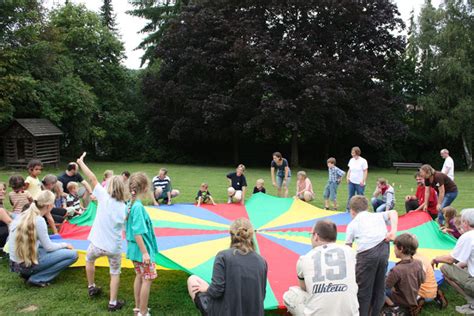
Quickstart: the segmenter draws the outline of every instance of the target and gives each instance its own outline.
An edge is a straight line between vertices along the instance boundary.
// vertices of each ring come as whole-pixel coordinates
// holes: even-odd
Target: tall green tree
[[[100,13],[102,20],[103,25],[109,29],[109,31],[113,32],[117,32],[116,25],[116,21],[115,23],[116,15],[113,11],[112,0],[103,0],[103,4],[100,9]]]

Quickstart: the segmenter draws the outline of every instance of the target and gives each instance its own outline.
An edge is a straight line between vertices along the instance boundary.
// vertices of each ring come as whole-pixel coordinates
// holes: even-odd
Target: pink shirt
[[[306,191],[308,191],[314,194],[312,184],[308,177],[303,181],[297,181],[297,195],[302,194]]]

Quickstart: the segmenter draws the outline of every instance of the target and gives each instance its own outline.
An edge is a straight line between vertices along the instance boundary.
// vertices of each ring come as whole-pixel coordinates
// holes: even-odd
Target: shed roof
[[[43,136],[56,136],[63,135],[63,132],[57,127],[48,120],[46,119],[15,119],[14,122],[16,122],[24,128],[31,134],[36,137]]]

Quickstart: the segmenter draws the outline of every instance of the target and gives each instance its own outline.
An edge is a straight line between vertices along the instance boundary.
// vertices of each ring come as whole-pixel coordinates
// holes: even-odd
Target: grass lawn
[[[34,288],[24,285],[20,278],[14,274],[8,272],[8,260],[4,258],[0,260],[0,314],[9,315],[24,312],[39,314],[106,314],[107,294],[92,300],[87,296],[85,271],[81,268],[72,268],[61,274],[50,287],[42,289]],[[209,167],[173,165],[163,165],[167,167],[173,182],[173,187],[180,190],[182,194],[173,202],[177,203],[192,202],[201,182],[209,183],[209,189],[218,203],[226,203],[227,173],[233,171],[234,167]],[[179,271],[160,271],[160,276],[151,288],[150,306],[154,315],[197,315],[192,302],[188,299],[186,285],[187,274]],[[392,170],[370,170],[366,195],[370,196],[375,187],[375,182],[378,177],[385,177],[395,187],[397,200],[397,209],[404,213],[404,195],[413,194],[416,187],[412,171],[401,171],[398,175]],[[126,169],[131,172],[145,171],[151,179],[162,165],[153,164],[95,162],[90,165],[100,179],[105,169],[113,169],[117,175]],[[474,174],[465,172],[456,172],[456,181],[460,193],[453,205],[457,210],[474,206],[474,199],[472,193],[474,189]],[[126,308],[118,314],[131,315],[133,306],[133,285],[134,272],[130,269],[123,269],[119,296],[127,301]],[[423,315],[455,315],[454,306],[464,304],[464,300],[450,288],[443,285],[442,289],[446,292],[449,303],[447,310],[440,311],[432,304],[428,304],[423,311]],[[323,207],[322,194],[327,178],[327,170],[306,170],[316,191],[316,199],[312,204]],[[248,168],[246,172],[249,189],[253,189],[256,179],[264,178],[268,194],[275,194],[276,190],[272,187],[268,168]],[[96,283],[108,291],[108,269],[98,267]],[[347,198],[347,187],[343,185],[338,189],[340,206],[344,206]],[[13,175],[16,171],[0,170],[0,181],[7,182],[9,176]],[[64,170],[47,168],[43,172],[42,176],[48,173],[58,174]],[[294,193],[295,177],[290,182],[290,195]],[[297,170],[292,170],[295,175]]]

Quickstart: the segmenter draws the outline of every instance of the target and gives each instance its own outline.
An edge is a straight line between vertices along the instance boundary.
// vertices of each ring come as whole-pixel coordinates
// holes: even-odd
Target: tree
[[[100,10],[101,13],[100,13],[102,20],[103,25],[109,29],[113,34],[117,31],[116,26],[116,21],[115,23],[116,16],[113,12],[112,0],[104,0]]]

